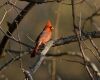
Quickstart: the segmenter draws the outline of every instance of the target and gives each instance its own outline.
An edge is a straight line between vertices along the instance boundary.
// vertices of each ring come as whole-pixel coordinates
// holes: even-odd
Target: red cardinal
[[[50,20],[49,19],[43,30],[37,38],[35,42],[36,42],[36,44],[33,51],[32,50],[31,57],[34,57],[38,52],[39,48],[41,45],[45,45],[51,38],[52,33],[52,29],[54,29],[51,24]]]

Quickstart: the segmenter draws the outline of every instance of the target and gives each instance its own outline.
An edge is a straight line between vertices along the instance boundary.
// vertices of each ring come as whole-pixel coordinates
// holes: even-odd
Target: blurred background
[[[16,29],[13,34],[13,35],[17,40],[18,38],[18,37],[17,33],[19,33],[21,41],[30,45],[33,46],[34,42],[33,42],[29,39],[27,38],[26,34],[34,41],[39,34],[41,32],[48,20],[51,20],[52,24],[55,29],[53,30],[53,34],[52,39],[56,39],[62,37],[69,36],[75,34],[73,33],[72,10],[72,6],[70,5],[66,5],[71,3],[71,0],[64,0],[64,1],[60,3],[54,2],[39,4],[34,5],[33,7],[24,18],[18,26],[18,32]],[[78,63],[63,61],[62,59],[61,61],[54,59],[50,60],[45,60],[45,61],[38,70],[33,76],[35,80],[51,80],[52,76],[52,68],[55,67],[55,69],[54,73],[56,74],[56,79],[54,80],[90,80],[89,76],[84,66]],[[100,0],[87,0],[83,2],[75,5],[76,23],[78,26],[79,24],[79,18],[81,12],[81,14],[83,19],[87,18],[89,16],[94,12],[96,8],[100,8]],[[0,80],[24,80],[24,75],[20,68],[20,61],[16,61],[10,65],[4,70],[0,73]],[[75,41],[74,43],[72,43],[60,46],[54,47],[51,49],[50,50],[48,53],[53,53],[53,54],[57,53],[68,52],[80,52],[77,41],[76,43]],[[11,23],[18,14],[21,11],[13,9],[6,15],[6,17],[2,24],[2,29],[6,32],[8,29],[7,22],[9,22]],[[28,69],[33,63],[34,65],[34,60],[37,58],[30,58],[30,55],[27,55],[22,58],[23,65],[25,69]],[[10,39],[6,45],[5,49],[21,50],[20,49],[20,45],[14,41],[11,40]],[[98,29],[92,25],[90,21],[87,21],[85,25],[84,31],[88,31],[89,32],[93,31],[97,31]],[[85,49],[85,54],[96,64],[99,69],[100,65],[95,58],[91,53],[90,51],[86,50]],[[5,57],[1,58],[0,61],[0,67],[10,59],[10,57],[5,51],[4,53]],[[17,0],[17,1],[16,6],[22,9],[29,3],[25,1],[21,1]],[[4,8],[8,10],[9,9],[12,7],[8,5],[3,8],[0,9],[0,20],[1,20],[5,12]],[[79,58],[71,56],[64,56],[64,58],[74,60],[80,60]],[[98,16],[97,16],[93,18],[96,23],[96,24],[100,25],[100,17]],[[100,40],[99,38],[97,39],[93,39],[97,46],[100,48]],[[88,39],[86,42],[90,48],[96,52],[89,41]],[[0,30],[0,41],[1,41],[4,35]],[[29,50],[29,48],[27,47],[22,46],[22,50]],[[0,0],[0,5],[4,4],[6,0]],[[75,4],[81,1],[83,0],[75,0]],[[12,0],[12,2],[15,2],[16,0]],[[16,54],[12,54],[15,56],[16,56]],[[53,66],[54,65],[56,66]]]

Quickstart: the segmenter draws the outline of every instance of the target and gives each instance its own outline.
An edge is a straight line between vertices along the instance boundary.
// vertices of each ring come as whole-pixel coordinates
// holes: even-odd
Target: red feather
[[[31,57],[34,57],[38,52],[40,46],[45,44],[51,39],[52,31],[53,28],[50,21],[49,19],[43,30],[37,38],[36,40],[36,44],[31,54]]]

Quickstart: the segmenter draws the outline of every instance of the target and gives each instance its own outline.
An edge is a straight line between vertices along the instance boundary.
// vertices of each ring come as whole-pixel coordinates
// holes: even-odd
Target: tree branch
[[[18,25],[24,17],[28,12],[35,4],[36,3],[29,3],[20,13],[13,21],[12,23],[8,23],[9,28],[7,32],[5,33],[10,36],[11,36],[11,35],[15,30],[17,28],[16,21],[18,22]],[[0,44],[0,55],[1,55],[6,44],[9,38],[9,37],[5,35],[2,40]],[[10,31],[11,34],[9,34]]]
[[[52,46],[54,42],[53,40],[52,40],[48,42],[43,50],[38,57],[35,63],[33,63],[35,64],[30,67],[31,71],[32,69],[33,74],[37,71],[41,64],[45,58],[45,56],[49,50]]]

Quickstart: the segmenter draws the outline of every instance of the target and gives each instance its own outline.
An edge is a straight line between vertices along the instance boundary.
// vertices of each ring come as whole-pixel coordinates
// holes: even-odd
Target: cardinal
[[[36,44],[31,54],[31,57],[35,57],[36,53],[37,55],[40,47],[40,46],[44,45],[51,39],[52,33],[53,28],[54,29],[51,24],[50,20],[49,19],[43,30],[37,38],[35,42]]]

